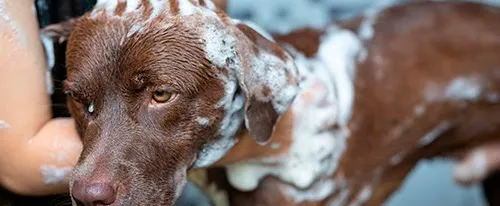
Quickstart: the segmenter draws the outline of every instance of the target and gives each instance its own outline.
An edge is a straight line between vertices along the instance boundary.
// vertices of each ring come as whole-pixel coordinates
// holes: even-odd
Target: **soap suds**
[[[136,34],[141,32],[143,28],[144,27],[138,24],[134,24],[129,30],[126,36],[128,38],[129,38]]]
[[[27,47],[27,39],[25,34],[21,27],[16,21],[11,18],[11,14],[9,13],[8,8],[7,1],[5,0],[0,0],[0,32],[1,30],[0,35],[8,37],[10,42],[16,42],[23,47]]]
[[[446,97],[453,99],[462,100],[477,100],[479,97],[481,93],[482,88],[479,80],[480,79],[459,77],[454,80],[453,81],[446,90],[445,93]]]
[[[226,80],[225,85],[226,94],[219,104],[215,107],[219,108],[222,107],[225,111],[225,115],[220,123],[219,135],[218,139],[212,142],[207,143],[202,150],[198,155],[198,158],[195,163],[195,167],[197,168],[209,166],[224,156],[237,142],[234,136],[241,126],[243,122],[243,110],[245,99],[243,95],[241,94],[236,95],[237,86],[234,80],[230,81]],[[236,97],[233,99],[234,95]]]
[[[208,24],[204,25],[203,39],[205,42],[205,46],[204,50],[207,56],[211,63],[220,68],[229,67],[233,69],[240,67],[240,63],[237,57],[237,53],[236,49],[237,39],[228,30],[223,28],[224,26],[221,21],[216,25]]]
[[[445,132],[452,128],[452,123],[448,121],[444,121],[421,138],[418,144],[420,145],[418,146],[426,146],[432,143],[433,142],[441,135]]]
[[[323,180],[319,181],[310,188],[306,190],[300,190],[292,186],[289,186],[284,189],[282,189],[285,195],[294,199],[296,203],[298,203],[306,201],[319,201],[323,200],[333,193],[336,190],[334,181],[330,179],[325,179],[327,180]]]
[[[41,41],[45,52],[46,62],[46,70],[45,72],[47,92],[50,94],[54,94],[54,88],[53,84],[52,73],[51,72],[55,64],[54,42],[52,40],[49,36],[45,35],[42,33],[40,36]]]
[[[282,59],[264,50],[255,54],[247,47],[251,45],[249,39],[238,31],[232,30],[211,10],[205,9],[201,16],[211,23],[197,23],[200,25],[192,25],[202,30],[202,41],[205,45],[204,49],[207,58],[213,64],[219,79],[225,84],[225,94],[215,108],[224,108],[225,114],[220,124],[219,137],[217,141],[207,144],[201,153],[196,165],[205,165],[213,162],[218,158],[222,157],[236,142],[234,136],[237,130],[239,130],[243,122],[248,123],[244,118],[243,112],[246,99],[245,93],[235,94],[239,86],[238,81],[244,86],[243,91],[249,91],[246,95],[253,94],[256,99],[265,102],[271,102],[274,108],[278,114],[283,114],[288,108],[289,103],[291,103],[297,92],[294,85],[289,83],[288,76],[295,76],[295,74],[287,75],[287,72],[294,73],[295,66],[290,58]],[[270,89],[270,95],[262,95],[265,87]],[[234,24],[241,23],[235,19]],[[219,70],[224,68],[224,72]]]
[[[491,92],[487,94],[486,97],[487,101],[491,103],[496,103],[500,102],[500,95],[497,93],[496,93]]]
[[[150,0],[151,5],[152,9],[152,11],[147,21],[151,21],[159,16],[163,11],[163,5],[164,5],[161,0]]]
[[[309,59],[295,51],[294,58],[300,74],[306,78],[301,85],[301,89],[292,106],[293,115],[295,120],[293,128],[293,140],[289,150],[278,156],[246,161],[227,166],[228,177],[231,184],[236,188],[242,191],[247,191],[255,189],[262,178],[267,175],[273,175],[295,186],[300,190],[310,187],[318,177],[331,175],[336,170],[338,162],[344,150],[349,133],[347,126],[350,118],[354,96],[353,82],[355,77],[355,63],[361,47],[361,42],[353,32],[336,28],[330,30],[323,38],[317,57]],[[340,129],[326,129],[337,123]],[[309,196],[305,195],[304,200]]]
[[[200,126],[206,127],[209,126],[210,120],[207,118],[201,117],[197,117],[196,120]]]
[[[473,161],[474,169],[478,175],[479,177],[483,177],[486,175],[487,165],[487,160],[484,151],[476,151],[474,154]]]
[[[147,3],[151,10],[151,14],[148,16],[144,16],[146,7],[141,0],[98,0],[94,7],[92,12],[90,16],[93,19],[95,19],[104,11],[107,16],[115,18],[120,16],[115,15],[119,3],[126,3],[126,7],[120,17],[125,17],[129,16],[134,15],[143,19],[145,23],[150,22],[160,16],[168,7],[168,1],[152,0],[148,0]],[[180,0],[178,5],[182,5],[187,8],[185,1],[190,2],[186,0]],[[179,10],[186,12],[186,8],[180,7]]]
[[[393,156],[392,156],[390,160],[390,164],[392,165],[396,165],[402,162],[404,156],[401,154],[397,154]]]
[[[331,28],[330,34],[323,40],[318,52],[318,57],[324,60],[334,80],[335,84],[337,84],[336,89],[339,107],[338,111],[339,113],[339,124],[346,125],[350,118],[352,111],[354,96],[354,89],[353,82],[355,78],[355,73],[356,59],[362,49],[362,44],[355,34],[347,30],[341,30],[337,28]],[[331,55],[336,54],[338,55]]]
[[[95,109],[94,108],[94,104],[92,101],[88,107],[88,111],[89,113],[93,113]]]
[[[3,129],[7,129],[11,128],[11,125],[10,125],[6,122],[2,120],[0,120],[0,130]]]
[[[348,200],[349,196],[351,192],[347,189],[343,189],[339,191],[341,192],[326,205],[330,206],[345,206]]]
[[[414,110],[415,115],[420,116],[422,116],[425,112],[426,109],[425,106],[421,105],[419,105],[415,107]]]
[[[350,206],[358,206],[362,205],[368,201],[372,195],[373,191],[372,186],[368,185],[367,185],[363,187],[363,188],[359,193],[357,197],[355,198],[354,202],[351,203]]]
[[[441,86],[436,83],[429,83],[425,94],[427,101],[431,102],[452,101],[478,101],[481,97],[482,89],[483,91],[482,79],[472,76],[468,77],[457,77],[444,87]]]
[[[198,12],[200,9],[192,4],[189,0],[178,0],[180,12],[182,16],[188,16]]]
[[[43,179],[45,184],[60,184],[62,183],[68,178],[70,173],[72,169],[71,167],[57,167],[53,165],[42,165],[40,168]]]
[[[277,150],[281,148],[281,144],[277,143],[272,143],[271,146],[272,149]]]
[[[364,21],[361,24],[358,33],[361,39],[367,41],[365,40],[369,40],[373,38],[375,34],[374,27],[379,13],[380,13],[385,9],[391,6],[392,6],[396,5],[404,1],[398,0],[379,0],[375,1],[372,1],[372,5],[371,5],[362,12],[364,17]]]
[[[374,19],[370,18],[362,22],[362,23],[360,26],[359,35],[361,39],[365,40],[369,40],[373,37],[375,33],[374,28]]]
[[[124,12],[126,13],[133,12],[137,12],[137,9],[141,3],[139,2],[142,0],[126,0],[127,4],[126,2],[126,7]]]
[[[479,180],[484,178],[488,174],[487,167],[487,161],[485,152],[481,149],[476,149],[478,150],[473,151],[470,158],[470,153],[464,163],[459,164],[455,169],[454,174],[454,178],[459,181],[464,182],[471,182]]]

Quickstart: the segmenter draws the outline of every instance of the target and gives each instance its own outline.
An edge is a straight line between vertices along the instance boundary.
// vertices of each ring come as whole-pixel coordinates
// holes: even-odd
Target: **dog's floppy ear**
[[[61,43],[62,43],[68,39],[71,32],[76,24],[78,23],[79,19],[77,18],[71,18],[71,19],[58,23],[49,25],[41,29],[41,35],[49,38],[56,42]]]
[[[242,62],[238,72],[239,85],[245,93],[246,98],[245,111],[245,124],[251,136],[260,144],[266,144],[269,140],[272,134],[278,118],[286,112],[297,94],[298,90],[298,72],[291,56],[288,54],[276,44],[270,35],[263,36],[263,32],[259,33],[256,27],[246,23],[235,21],[235,25],[242,35],[237,35],[244,45],[245,50],[239,50],[239,55]]]

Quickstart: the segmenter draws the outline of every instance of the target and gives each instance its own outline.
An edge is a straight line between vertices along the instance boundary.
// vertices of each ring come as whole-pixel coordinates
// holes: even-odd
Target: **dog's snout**
[[[72,188],[72,195],[75,200],[76,201],[86,206],[93,206],[110,205],[114,203],[116,199],[116,194],[117,192],[115,187],[110,183],[87,183],[79,181],[75,181]]]

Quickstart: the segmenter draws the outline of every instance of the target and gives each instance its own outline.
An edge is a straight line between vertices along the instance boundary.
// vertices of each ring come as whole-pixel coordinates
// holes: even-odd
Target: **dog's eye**
[[[153,100],[158,103],[164,103],[170,100],[172,96],[172,94],[164,90],[158,90],[153,93]]]

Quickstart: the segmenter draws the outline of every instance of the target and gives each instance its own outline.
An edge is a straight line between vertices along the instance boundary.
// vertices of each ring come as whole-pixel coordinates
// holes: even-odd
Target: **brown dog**
[[[269,140],[275,123],[291,104],[298,90],[297,72],[292,58],[275,44],[261,36],[244,24],[236,22],[217,9],[210,0],[192,1],[99,1],[93,10],[67,26],[72,27],[67,48],[67,61],[68,77],[64,85],[66,92],[70,95],[69,108],[78,125],[78,130],[84,142],[83,153],[74,171],[71,183],[71,191],[75,204],[94,205],[169,205],[178,197],[186,181],[186,172],[189,168],[209,166],[223,156],[236,142],[236,134],[242,130],[243,123],[258,143],[264,144]]]
[[[207,0],[129,1],[99,1],[95,9],[68,26],[73,29],[68,42],[67,57],[68,78],[64,87],[70,96],[69,105],[84,142],[84,150],[73,175],[72,194],[76,205],[170,205],[181,192],[187,169],[226,165],[231,185],[242,191],[255,191],[233,196],[233,203],[240,205],[380,205],[399,185],[418,159],[444,155],[463,150],[497,137],[499,125],[500,58],[500,26],[495,23],[500,17],[500,9],[472,3],[417,3],[393,7],[369,13],[366,17],[321,31],[306,30],[273,39],[252,26],[231,19]]]
[[[339,38],[335,46],[327,47],[333,36],[343,33],[306,29],[275,37],[276,41],[289,50],[300,65],[306,65],[319,71],[318,61],[336,65],[331,60],[333,55],[343,55],[362,46],[354,63],[355,67],[353,111],[347,127],[350,134],[346,141],[339,141],[345,146],[332,150],[341,153],[335,160],[339,162],[331,176],[319,177],[316,182],[305,189],[298,188],[296,184],[271,172],[271,176],[263,177],[256,189],[246,192],[230,189],[229,198],[234,205],[381,205],[400,185],[419,159],[428,158],[454,156],[459,153],[466,152],[478,145],[486,144],[491,141],[498,141],[500,118],[499,120],[500,62],[496,55],[500,49],[500,27],[496,22],[500,15],[500,8],[485,5],[462,2],[437,3],[433,2],[417,2],[367,12],[363,17],[337,25],[358,38],[361,43],[349,38]],[[239,182],[231,180],[232,176],[254,177],[264,170],[266,161],[236,163],[238,169],[228,169],[229,182]],[[477,170],[456,173],[457,181],[469,181],[476,178],[484,178],[484,156],[477,152]],[[236,146],[237,150],[232,150],[228,157],[236,156],[246,149]],[[322,52],[333,47],[344,47],[329,53],[328,58]],[[321,95],[317,88],[311,92]],[[320,119],[321,115],[315,114],[314,118]],[[312,108],[309,112],[320,111]],[[348,60],[348,57],[335,60]],[[296,100],[304,99],[299,95]],[[249,154],[254,149],[247,149]]]

